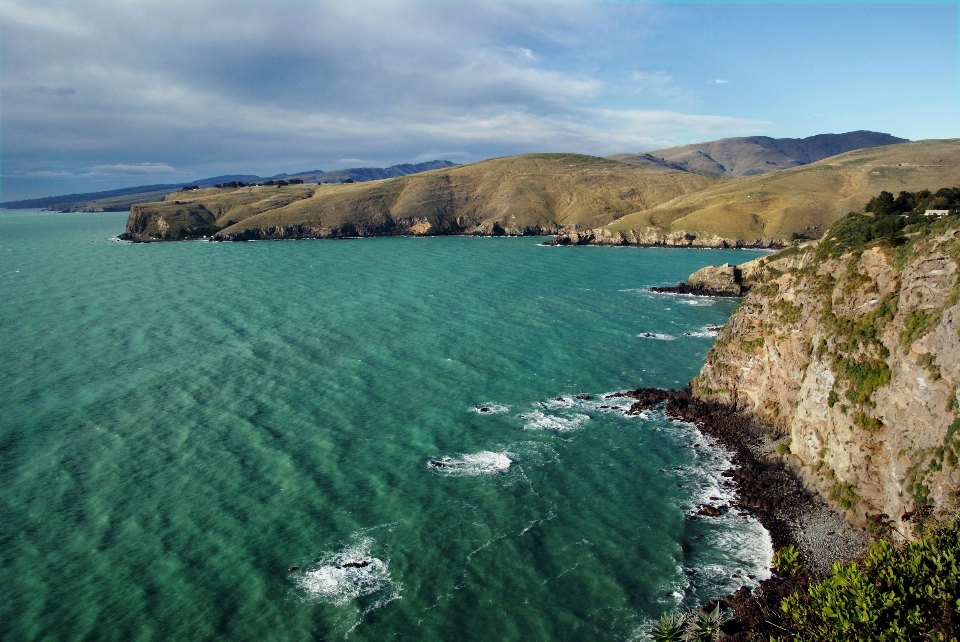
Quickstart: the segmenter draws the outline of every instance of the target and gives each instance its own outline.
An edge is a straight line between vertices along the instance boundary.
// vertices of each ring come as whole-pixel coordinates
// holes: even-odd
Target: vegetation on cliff
[[[739,267],[754,285],[712,349],[699,376],[692,383],[696,397],[730,404],[760,417],[779,437],[808,484],[845,511],[853,522],[863,524],[877,516],[894,521],[897,531],[909,536],[911,511],[928,506],[949,513],[958,503],[960,449],[957,386],[960,381],[960,216],[928,217],[922,212],[934,201],[955,213],[957,189],[950,188],[936,191],[885,193],[868,200],[871,214],[850,213],[831,226],[821,242],[802,245]]]

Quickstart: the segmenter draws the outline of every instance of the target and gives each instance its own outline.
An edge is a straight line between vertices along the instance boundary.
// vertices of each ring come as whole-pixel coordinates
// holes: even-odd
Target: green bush
[[[960,624],[960,541],[957,517],[950,522],[928,529],[920,540],[898,548],[885,539],[875,542],[862,563],[834,564],[832,577],[813,585],[804,593],[797,593],[786,598],[780,604],[790,634],[780,639],[798,641],[853,642],[933,640],[944,642],[957,640],[957,629]]]
[[[900,338],[902,345],[908,347],[916,341],[924,336],[936,326],[940,319],[940,315],[935,313],[926,313],[918,310],[910,313],[906,320],[906,328],[901,334]]]
[[[835,364],[838,377],[848,382],[846,397],[853,403],[860,404],[868,402],[874,391],[890,382],[891,372],[887,364],[881,361],[871,361],[861,362],[854,359],[845,359],[837,357]]]
[[[686,619],[684,615],[679,613],[672,614],[664,614],[658,622],[653,627],[648,637],[655,642],[680,642],[683,638],[684,627]]]
[[[781,576],[790,578],[797,576],[804,570],[800,562],[799,551],[794,545],[790,544],[777,550],[772,559],[772,565]]]

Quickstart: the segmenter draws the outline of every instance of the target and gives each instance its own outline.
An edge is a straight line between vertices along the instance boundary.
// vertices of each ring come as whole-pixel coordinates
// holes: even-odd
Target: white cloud
[[[153,163],[147,162],[136,164],[126,164],[120,163],[108,165],[98,165],[93,167],[88,173],[93,175],[116,174],[173,174],[178,173],[176,169],[168,164],[164,163]]]
[[[716,79],[713,81],[717,84],[728,84],[729,82],[728,80],[724,79]]]

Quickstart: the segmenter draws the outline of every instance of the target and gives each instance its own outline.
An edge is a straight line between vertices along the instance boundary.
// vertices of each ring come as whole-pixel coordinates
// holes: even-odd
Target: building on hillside
[[[939,218],[947,216],[949,214],[949,210],[925,210],[925,216],[930,217],[934,216]]]

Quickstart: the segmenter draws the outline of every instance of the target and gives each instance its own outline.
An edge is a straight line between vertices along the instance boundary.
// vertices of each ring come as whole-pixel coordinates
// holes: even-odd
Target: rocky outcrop
[[[785,246],[784,240],[778,237],[765,237],[745,239],[727,237],[700,232],[682,230],[672,231],[657,227],[650,227],[620,231],[603,228],[589,229],[579,229],[575,227],[569,227],[560,230],[555,238],[546,244],[555,245],[594,245],[656,247],[660,246],[673,247],[718,248],[781,248]]]
[[[686,283],[682,282],[676,286],[662,287],[651,287],[649,291],[664,293],[686,294],[716,297],[740,297],[750,288],[742,282],[741,269],[728,263],[721,266],[707,266],[693,273]]]
[[[868,515],[891,520],[894,530],[908,537],[911,531],[910,514],[919,508],[950,510],[956,506],[960,479],[957,467],[960,450],[957,387],[960,382],[960,291],[958,284],[960,230],[941,227],[895,249],[882,245],[841,252],[811,243],[740,265],[742,278],[754,286],[721,332],[691,390],[697,400],[725,404],[763,420],[773,434],[789,442],[789,461],[810,487],[847,511],[848,520],[864,524]]]

